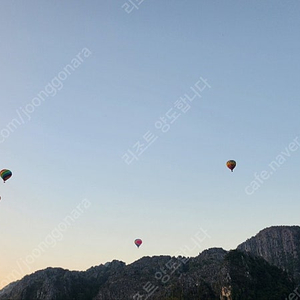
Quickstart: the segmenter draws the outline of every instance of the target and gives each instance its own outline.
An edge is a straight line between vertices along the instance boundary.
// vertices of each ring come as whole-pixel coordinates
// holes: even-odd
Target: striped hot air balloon
[[[9,179],[12,175],[12,172],[11,171],[7,169],[4,169],[0,171],[0,175],[4,182],[5,184],[5,181]]]

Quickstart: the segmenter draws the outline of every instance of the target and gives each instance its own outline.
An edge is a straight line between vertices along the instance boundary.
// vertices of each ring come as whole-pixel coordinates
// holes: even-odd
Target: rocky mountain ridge
[[[26,276],[23,279],[9,285],[0,291],[0,300],[33,300],[37,299],[52,300],[121,300],[130,299],[143,300],[147,299],[186,300],[202,299],[207,300],[263,299],[268,300],[274,300],[287,299],[299,282],[298,278],[299,266],[298,256],[299,258],[300,226],[275,226],[263,230],[255,236],[238,246],[236,250],[226,251],[221,248],[212,248],[204,251],[197,256],[189,258],[164,256],[144,257],[129,265],[115,260],[109,263],[91,268],[85,271],[71,271],[58,268],[48,268]]]

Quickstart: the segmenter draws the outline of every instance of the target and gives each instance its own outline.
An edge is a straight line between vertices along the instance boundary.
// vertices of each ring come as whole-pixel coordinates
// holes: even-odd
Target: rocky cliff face
[[[174,257],[166,256],[144,257],[128,266],[121,262],[117,261],[91,268],[84,272],[70,271],[58,268],[48,268],[30,275],[0,291],[0,300],[34,300],[38,299],[51,300],[124,300],[128,299],[179,300],[194,300],[199,299],[212,300],[259,299],[277,300],[284,299],[294,288],[294,283],[285,272],[276,267],[270,265],[263,259],[241,251],[235,250],[228,252],[220,248],[215,248],[204,251],[195,258]]]
[[[273,227],[267,228],[261,231],[255,236],[249,239],[245,242],[239,245],[237,249],[254,254],[263,258],[269,263],[278,267],[286,271],[293,276],[296,282],[300,284],[300,226],[275,226]]]

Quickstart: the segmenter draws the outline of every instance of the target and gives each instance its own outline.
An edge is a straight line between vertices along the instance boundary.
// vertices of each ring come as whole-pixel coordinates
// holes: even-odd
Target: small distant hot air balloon
[[[4,182],[5,184],[5,181],[9,179],[12,175],[12,172],[10,170],[4,169],[0,171],[0,175]]]
[[[134,244],[135,242],[135,245],[139,248],[142,243],[142,240],[140,239],[135,239]]]
[[[233,171],[233,170],[236,166],[236,162],[233,160],[229,160],[229,162],[228,160],[226,164],[227,166],[231,171],[232,173]]]

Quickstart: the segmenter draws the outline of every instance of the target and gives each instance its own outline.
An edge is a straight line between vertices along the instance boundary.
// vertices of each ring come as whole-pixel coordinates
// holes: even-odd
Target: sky
[[[0,259],[0,288],[32,272],[52,266],[81,271],[117,259],[129,264],[145,256],[181,254],[187,256],[196,256],[205,249],[216,247],[232,249],[264,228],[276,225],[299,225],[300,205],[300,126],[299,122],[300,36],[300,2],[295,0],[211,1],[109,0],[23,1],[2,0],[0,6],[0,85],[1,116],[0,131],[1,169],[10,169],[14,175],[0,186],[0,220],[1,236]],[[233,173],[225,166],[230,158],[238,162]],[[136,238],[144,240],[139,249],[133,244]]]

